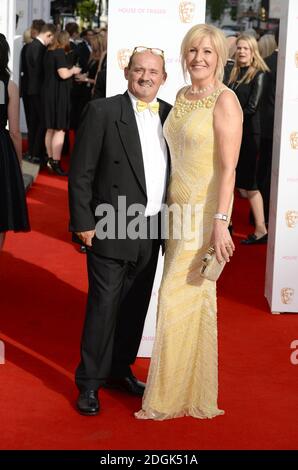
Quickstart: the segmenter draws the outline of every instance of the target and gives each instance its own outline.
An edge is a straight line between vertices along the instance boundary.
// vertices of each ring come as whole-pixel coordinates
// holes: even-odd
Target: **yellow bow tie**
[[[145,110],[146,109],[150,109],[153,113],[157,114],[159,110],[159,102],[148,103],[138,100],[136,104],[136,108],[138,112],[141,112]]]

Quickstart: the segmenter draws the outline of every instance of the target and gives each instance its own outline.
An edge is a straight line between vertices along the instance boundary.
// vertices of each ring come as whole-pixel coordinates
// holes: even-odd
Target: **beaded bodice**
[[[180,92],[176,99],[174,111],[177,118],[181,117],[187,113],[195,110],[201,108],[212,108],[214,105],[219,95],[222,91],[222,87],[216,90],[211,94],[206,97],[195,100],[189,100],[185,98],[185,94],[188,88],[189,87],[184,87]]]

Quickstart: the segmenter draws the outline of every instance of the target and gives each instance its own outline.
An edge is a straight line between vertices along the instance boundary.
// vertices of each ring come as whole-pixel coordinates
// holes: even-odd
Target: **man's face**
[[[50,32],[46,32],[43,37],[43,40],[46,46],[48,46],[52,43],[54,39],[54,35]]]
[[[146,52],[135,53],[132,59],[131,69],[125,68],[125,77],[128,81],[128,90],[137,98],[148,103],[154,100],[160,87],[166,81],[166,74],[163,67],[164,65],[162,57],[155,54],[149,51],[144,51]]]
[[[36,29],[32,28],[31,29],[31,38],[33,39],[37,37],[39,33]]]
[[[87,41],[91,46],[92,37],[93,39],[94,33],[92,31],[88,31],[86,35],[86,39]]]

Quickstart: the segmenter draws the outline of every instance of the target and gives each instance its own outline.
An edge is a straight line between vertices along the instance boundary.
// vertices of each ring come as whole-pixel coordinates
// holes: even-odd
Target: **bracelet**
[[[217,214],[214,214],[213,218],[216,219],[222,220],[224,221],[228,221],[228,215],[220,213],[215,213]]]

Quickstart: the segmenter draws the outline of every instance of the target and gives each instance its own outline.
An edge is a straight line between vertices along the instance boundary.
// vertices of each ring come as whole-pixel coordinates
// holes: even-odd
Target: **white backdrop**
[[[127,63],[134,46],[156,47],[165,50],[165,59],[168,76],[166,83],[160,90],[159,97],[173,104],[178,90],[184,83],[180,62],[180,47],[182,39],[188,30],[195,24],[205,23],[205,0],[194,0],[190,1],[176,0],[109,0],[109,29],[107,73],[107,96],[125,92],[127,84],[123,74],[123,69]],[[158,292],[162,271],[162,256],[160,259],[142,340],[139,352],[139,356],[147,357],[151,356],[152,347],[154,339]]]
[[[273,313],[286,312],[298,312],[298,118],[298,44],[297,40],[298,20],[298,0],[283,0],[281,14],[276,100],[275,107],[274,139],[270,207],[270,221],[267,259],[265,294]]]

